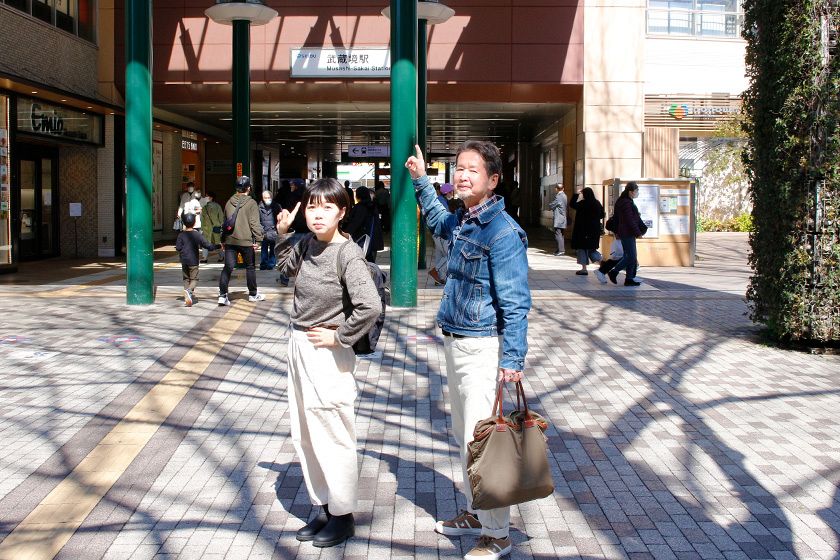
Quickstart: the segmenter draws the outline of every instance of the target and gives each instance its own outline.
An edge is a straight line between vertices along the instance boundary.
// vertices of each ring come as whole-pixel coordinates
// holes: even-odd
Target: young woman
[[[292,439],[299,458],[311,501],[322,508],[318,515],[296,533],[299,541],[312,541],[315,547],[336,546],[354,534],[353,512],[356,508],[358,475],[354,407],[357,391],[354,378],[355,356],[352,345],[370,330],[381,312],[381,301],[359,246],[341,233],[339,226],[349,204],[346,192],[336,179],[320,179],[307,188],[301,201],[291,211],[283,210],[278,216],[278,268],[281,274],[296,277],[288,352],[288,393]],[[290,228],[298,211],[304,211],[307,225],[311,232],[293,244]]]

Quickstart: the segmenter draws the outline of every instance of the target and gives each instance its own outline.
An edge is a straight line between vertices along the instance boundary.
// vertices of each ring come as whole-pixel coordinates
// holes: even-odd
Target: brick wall
[[[75,257],[74,232],[74,220],[78,220],[78,257],[98,257],[98,245],[97,240],[99,223],[97,177],[97,149],[93,147],[61,146],[59,158],[60,218],[60,253],[62,257]],[[82,203],[82,216],[78,218],[70,218],[68,204],[72,202]]]
[[[36,83],[48,84],[59,89],[93,98],[97,96],[97,62],[98,50],[96,46],[9,7],[0,5],[0,65],[0,71],[31,80]]]

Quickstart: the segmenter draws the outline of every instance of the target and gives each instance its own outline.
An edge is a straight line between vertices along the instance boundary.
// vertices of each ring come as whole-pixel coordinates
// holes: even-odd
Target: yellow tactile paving
[[[133,461],[235,332],[240,328],[253,307],[244,303],[232,305],[228,311],[186,354],[127,414],[78,465],[14,530],[0,545],[0,560],[42,560],[53,559],[103,497]]]

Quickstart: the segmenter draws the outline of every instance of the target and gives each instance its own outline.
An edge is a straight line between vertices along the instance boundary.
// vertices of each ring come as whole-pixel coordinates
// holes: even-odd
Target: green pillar
[[[233,91],[232,112],[234,135],[234,176],[246,175],[251,176],[250,159],[250,22],[246,20],[234,20],[233,25]]]
[[[410,176],[404,162],[414,151],[414,146],[417,141],[417,0],[391,0],[391,175],[392,222],[391,285],[392,304],[397,307],[415,307],[417,303],[417,219],[416,203]]]
[[[152,2],[147,0],[125,0],[126,59],[126,111],[125,148],[127,171],[126,217],[127,239],[127,304],[132,305],[147,305],[153,303],[154,281],[152,199],[152,101],[151,68],[151,38]]]
[[[418,60],[417,67],[418,114],[417,137],[417,142],[428,159],[427,130],[427,24],[425,19],[418,20],[417,51]],[[425,238],[426,226],[421,222],[418,226],[419,245],[418,258],[418,269],[426,269],[426,242]]]

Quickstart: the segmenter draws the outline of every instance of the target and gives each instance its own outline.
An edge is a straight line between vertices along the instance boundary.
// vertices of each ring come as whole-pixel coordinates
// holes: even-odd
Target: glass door
[[[20,259],[32,259],[38,252],[36,235],[38,229],[36,223],[36,192],[37,188],[36,173],[36,160],[20,160],[20,207]]]
[[[20,260],[30,260],[58,255],[56,234],[57,222],[57,215],[55,211],[57,190],[56,174],[57,170],[57,153],[47,148],[28,147],[20,149],[21,157],[19,161],[19,222]]]

